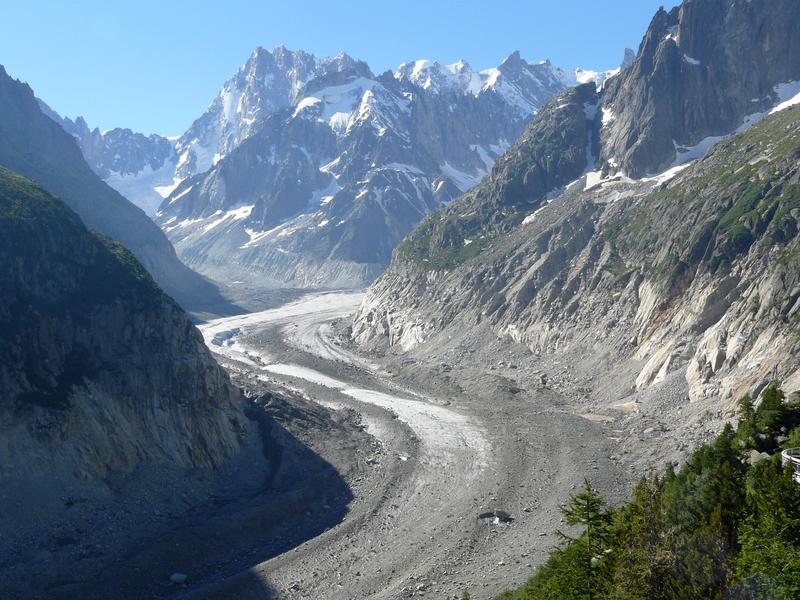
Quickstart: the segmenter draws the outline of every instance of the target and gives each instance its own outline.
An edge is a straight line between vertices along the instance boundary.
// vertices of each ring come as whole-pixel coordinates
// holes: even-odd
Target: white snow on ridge
[[[437,62],[428,60],[419,60],[400,64],[393,76],[400,81],[407,81],[432,92],[452,91],[475,96],[488,92],[494,92],[504,99],[507,104],[518,109],[524,115],[533,115],[539,106],[539,99],[529,97],[529,91],[516,82],[504,75],[503,65],[476,72],[463,60],[450,65],[443,65]],[[566,87],[594,81],[600,86],[610,77],[618,73],[620,69],[605,71],[597,71],[578,69],[567,71],[549,65],[548,61],[542,61],[535,65],[525,62],[521,74],[534,82],[538,88],[547,89],[549,82],[558,81]],[[549,74],[542,81],[541,72],[533,67],[549,66]]]
[[[611,108],[604,107],[602,110],[602,114],[601,118],[602,122],[602,127],[606,127],[608,125],[616,119],[616,115]]]
[[[523,226],[531,223],[535,221],[539,213],[546,209],[549,203],[549,202],[536,210],[532,213],[528,215],[523,219],[522,224]]]
[[[480,93],[484,83],[482,75],[473,71],[465,61],[461,60],[449,65],[443,65],[437,62],[423,59],[401,64],[394,73],[395,78],[401,81],[407,80],[424,89],[437,93],[443,90],[459,91],[474,95]]]
[[[202,230],[204,234],[215,228],[226,221],[233,221],[246,219],[252,212],[254,205],[250,205],[246,206],[242,206],[226,211],[219,210],[208,219],[214,218],[214,220],[207,224],[205,224]]]
[[[577,85],[594,82],[599,89],[602,89],[607,80],[615,76],[621,72],[621,68],[617,68],[603,71],[598,71],[583,69],[579,67],[571,71],[567,71],[559,69],[556,70],[562,83],[567,87],[573,87]]]
[[[171,199],[169,204],[173,204],[179,200],[183,197],[185,197],[194,187],[195,186],[191,185],[188,187],[183,191],[175,196]]]
[[[293,118],[298,116],[302,111],[308,108],[316,106],[323,101],[319,98],[311,96],[303,98],[296,106],[293,114]]]
[[[679,26],[675,25],[668,28],[667,33],[664,40],[671,40],[677,43],[678,41]]]
[[[675,177],[679,173],[689,166],[690,166],[691,162],[688,162],[683,164],[672,167],[668,169],[662,173],[651,177],[646,177],[641,180],[645,181],[651,181],[657,184],[665,183]]]
[[[285,223],[266,231],[258,231],[246,227],[245,232],[249,237],[249,241],[239,248],[243,249],[249,248],[257,246],[260,242],[276,233],[280,232],[282,230],[286,229],[287,224]]]
[[[364,91],[357,108],[349,119],[347,124],[346,133],[350,133],[355,127],[368,122],[380,137],[391,131],[410,143],[410,139],[405,127],[401,123],[404,116],[411,113],[410,101],[406,96],[399,97],[390,93],[382,86],[377,84],[371,88]]]
[[[769,114],[773,114],[795,105],[800,104],[800,81],[795,81],[793,82],[789,82],[776,86],[775,90],[781,102],[771,110]]]

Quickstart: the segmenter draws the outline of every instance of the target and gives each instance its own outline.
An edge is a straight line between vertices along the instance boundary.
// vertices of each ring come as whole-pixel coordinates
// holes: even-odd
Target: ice
[[[346,383],[323,374],[315,370],[297,365],[277,363],[279,364],[270,364],[263,367],[266,370],[273,373],[292,377],[325,387],[333,389],[344,389],[348,387]]]
[[[586,174],[586,179],[585,190],[588,190],[597,186],[601,184],[604,180],[601,171],[591,171]]]

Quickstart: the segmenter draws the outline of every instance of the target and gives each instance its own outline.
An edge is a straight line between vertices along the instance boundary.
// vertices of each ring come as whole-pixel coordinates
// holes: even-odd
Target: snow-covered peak
[[[480,74],[482,81],[481,93],[494,93],[498,95],[521,115],[530,116],[553,95],[568,85],[563,80],[563,71],[555,67],[547,60],[531,63],[522,58],[518,50],[510,55],[496,68],[484,70]]]
[[[563,72],[562,79],[567,86],[582,84],[593,82],[601,89],[605,82],[610,78],[615,76],[632,65],[636,57],[635,51],[626,47],[623,59],[618,68],[600,71],[585,69],[579,67],[570,72]]]
[[[245,139],[257,131],[267,116],[296,102],[301,95],[303,89],[309,82],[326,74],[357,68],[368,71],[366,65],[342,52],[333,57],[320,58],[300,50],[294,51],[280,45],[270,51],[259,46],[228,81],[224,83],[218,95],[211,103],[206,111],[179,139],[176,145],[179,157],[178,174],[179,178],[206,171]]]
[[[437,93],[448,91],[452,92],[477,94],[481,87],[481,78],[479,74],[473,71],[467,62],[462,60],[452,64],[446,65],[433,61],[423,59],[401,64],[393,75],[398,81],[411,83],[424,89]]]

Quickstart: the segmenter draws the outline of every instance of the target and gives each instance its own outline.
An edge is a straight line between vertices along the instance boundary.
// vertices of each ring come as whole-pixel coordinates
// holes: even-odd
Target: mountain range
[[[84,120],[53,117],[76,138],[94,172],[150,214],[163,196],[167,196],[153,217],[172,241],[185,264],[225,284],[244,280],[274,287],[360,287],[371,281],[384,270],[396,245],[424,216],[477,184],[500,154],[518,137],[531,117],[554,93],[582,81],[602,82],[615,72],[563,71],[546,62],[528,63],[516,51],[494,69],[477,72],[463,61],[450,65],[422,60],[401,64],[396,71],[374,75],[366,64],[343,53],[328,59],[279,47],[269,52],[260,47],[222,88],[207,110],[181,137],[171,140],[117,129],[104,133],[89,129]]]
[[[257,49],[183,135],[172,138],[119,129],[104,132],[58,114],[0,66],[0,396],[0,588],[7,597],[256,597],[305,595],[453,596],[473,567],[483,595],[501,589],[497,575],[517,577],[541,558],[530,548],[580,474],[615,488],[645,461],[680,458],[737,414],[753,445],[727,434],[690,460],[697,479],[669,470],[664,480],[684,479],[689,502],[679,508],[705,529],[698,504],[708,504],[713,527],[731,518],[728,486],[702,464],[714,453],[742,499],[756,503],[745,464],[781,485],[779,445],[799,439],[777,418],[800,394],[800,1],[685,0],[679,7],[656,12],[636,53],[628,50],[619,70],[570,72],[512,54],[494,69],[475,71],[465,63],[409,62],[381,75],[345,53],[325,59],[300,51]],[[343,321],[361,293],[319,293],[282,308],[207,323],[208,342],[229,367],[217,364],[187,313],[236,311],[204,275],[232,287],[369,288],[352,321]],[[664,515],[661,491],[647,513],[619,512],[658,552],[645,552],[644,580],[668,563],[705,578],[692,559],[738,547],[735,538],[653,540],[650,515]],[[610,559],[593,532],[627,543],[587,481],[564,514],[566,523],[586,524],[580,570],[591,584]],[[796,549],[796,535],[777,553],[767,539],[762,550],[773,572],[796,573],[782,561]],[[789,508],[774,519],[776,537],[793,535]],[[784,471],[787,507],[797,506],[796,473]],[[744,575],[724,566],[713,575],[726,586]],[[579,510],[588,505],[603,521],[597,531]],[[633,500],[639,502],[656,477],[642,479]]]

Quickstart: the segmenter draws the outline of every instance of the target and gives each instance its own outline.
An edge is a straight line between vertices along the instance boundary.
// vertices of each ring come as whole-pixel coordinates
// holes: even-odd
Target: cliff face
[[[797,369],[797,318],[800,301],[798,220],[800,216],[800,106],[771,115],[746,133],[719,144],[706,158],[691,165],[671,180],[632,181],[620,178],[594,185],[584,177],[544,209],[502,234],[487,237],[482,252],[446,270],[397,253],[392,267],[370,290],[353,325],[354,338],[365,345],[391,345],[406,351],[430,352],[443,340],[485,331],[523,343],[535,353],[570,357],[571,361],[602,360],[609,366],[631,364],[636,370],[632,382],[617,381],[618,389],[644,389],[682,370],[692,399],[718,399],[729,403],[745,393],[757,393],[771,378],[780,378],[789,391],[800,387],[800,373]]]
[[[0,390],[0,478],[5,489],[15,489],[13,496],[1,495],[2,515],[12,515],[29,501],[31,509],[46,514],[72,486],[132,471],[144,464],[169,464],[179,468],[214,467],[237,454],[247,428],[237,390],[206,349],[200,335],[177,304],[165,295],[131,254],[117,243],[86,230],[76,214],[30,181],[0,168]]]
[[[778,86],[800,80],[800,38],[796,35],[800,21],[800,4],[793,0],[767,0],[760,2],[736,2],[729,0],[688,0],[668,13],[662,9],[655,15],[630,68],[608,81],[603,98],[604,123],[601,162],[605,169],[619,170],[634,178],[669,168],[681,147],[691,147],[709,137],[728,134],[743,124],[746,118],[775,104]]]
[[[180,262],[171,245],[163,233],[144,213],[107,185],[90,169],[73,137],[42,111],[32,91],[27,85],[13,79],[0,66],[0,164],[35,181],[51,193],[56,195],[78,214],[87,227],[95,229],[121,243],[131,251],[165,291],[193,311],[215,307],[225,311],[226,304],[214,286]]]

